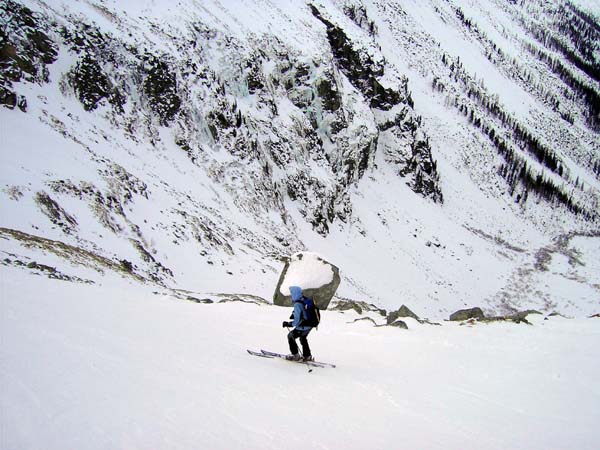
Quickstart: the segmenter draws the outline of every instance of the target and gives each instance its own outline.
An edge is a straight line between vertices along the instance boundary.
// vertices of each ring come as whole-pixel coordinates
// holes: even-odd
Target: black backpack
[[[321,318],[320,311],[318,307],[314,302],[312,298],[302,296],[302,299],[304,306],[305,317],[301,324],[302,326],[318,327]]]

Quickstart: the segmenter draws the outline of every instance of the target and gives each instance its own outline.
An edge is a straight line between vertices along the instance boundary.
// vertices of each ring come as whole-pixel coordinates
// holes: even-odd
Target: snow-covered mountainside
[[[599,440],[600,314],[600,3],[596,0],[403,0],[0,0],[0,449],[390,449],[597,449]],[[308,369],[303,364],[248,355],[246,349],[286,352],[289,309],[273,305],[276,288],[283,298],[291,282],[329,294],[339,288],[309,340],[314,357],[338,367]]]
[[[509,313],[529,308],[584,317],[600,310],[600,48],[600,7],[596,1],[508,1],[430,0],[226,1],[0,0],[0,159],[0,271],[11,267],[76,283],[101,283],[108,271],[156,286],[156,290],[198,293],[240,293],[271,299],[285,257],[303,249],[323,254],[341,270],[338,300],[353,299],[391,310],[406,303],[422,317],[443,318],[460,307],[480,306],[488,313]]]

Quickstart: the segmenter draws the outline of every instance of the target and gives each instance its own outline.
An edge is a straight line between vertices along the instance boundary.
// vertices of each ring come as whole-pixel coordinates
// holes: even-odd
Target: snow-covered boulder
[[[275,305],[284,306],[291,306],[292,302],[289,290],[289,286],[298,286],[302,288],[304,295],[313,299],[320,309],[326,310],[340,283],[339,269],[315,253],[307,252],[299,252],[291,256],[286,263],[280,276],[278,284],[274,294],[273,301]]]

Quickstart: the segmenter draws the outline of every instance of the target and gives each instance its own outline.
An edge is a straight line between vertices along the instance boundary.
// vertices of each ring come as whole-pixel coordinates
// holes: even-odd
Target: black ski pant
[[[308,344],[307,337],[311,330],[312,329],[303,330],[294,329],[288,333],[288,337],[289,347],[292,354],[298,354],[298,346],[295,339],[299,338],[301,343],[303,356],[306,357],[311,356],[311,351]]]

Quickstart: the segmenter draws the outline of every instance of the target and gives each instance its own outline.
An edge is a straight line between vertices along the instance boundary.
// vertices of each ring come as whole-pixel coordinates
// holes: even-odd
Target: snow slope
[[[386,327],[376,328],[364,321],[353,323],[357,313],[324,311],[320,329],[311,333],[310,342],[317,359],[337,363],[336,369],[314,369],[310,374],[304,365],[249,356],[245,348],[286,351],[286,337],[279,323],[289,315],[289,308],[241,303],[200,304],[184,301],[111,275],[98,285],[84,285],[32,276],[13,267],[0,272],[1,299],[0,332],[0,449],[164,449],[209,448],[213,449],[316,448],[330,449],[393,448],[460,449],[595,449],[599,438],[600,396],[597,380],[600,375],[600,334],[597,319],[570,319],[530,315],[533,326],[499,323],[460,326],[446,321],[440,326],[420,325],[408,318],[409,330]]]

